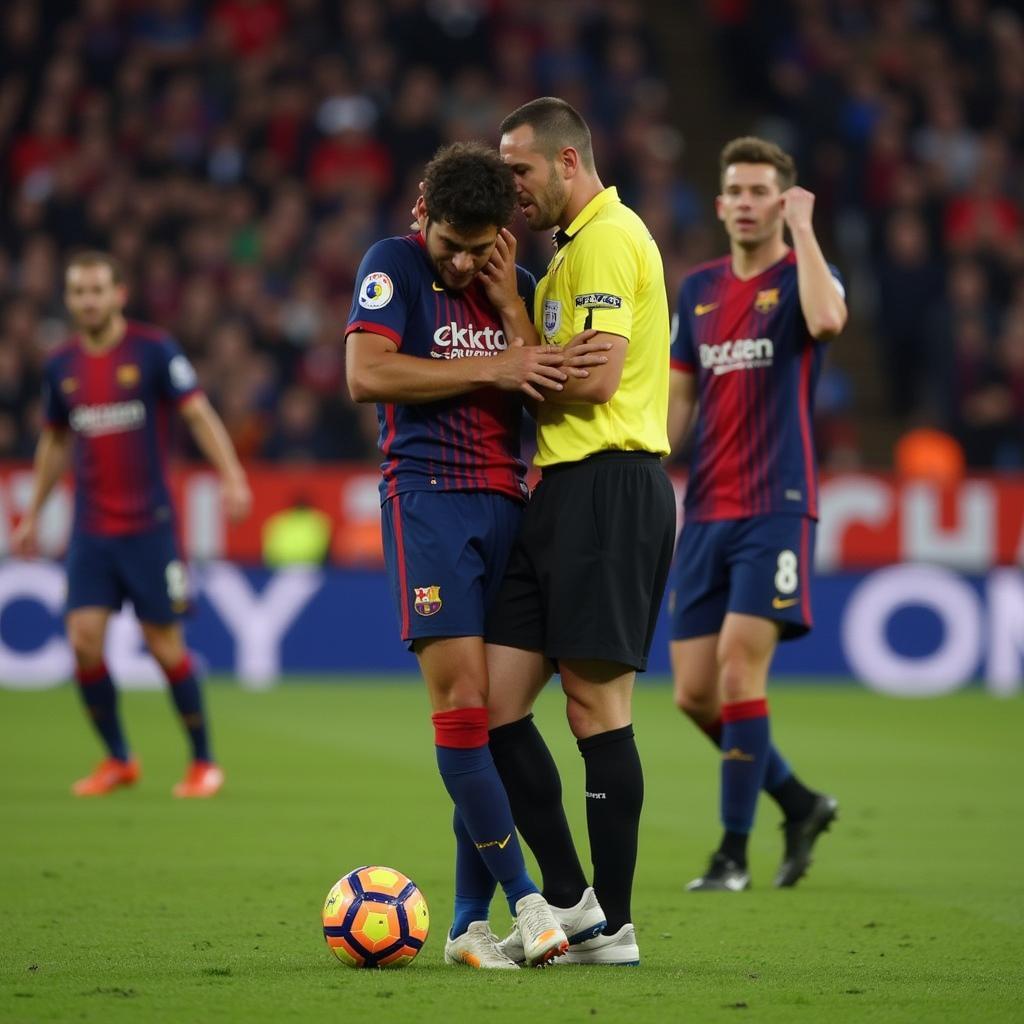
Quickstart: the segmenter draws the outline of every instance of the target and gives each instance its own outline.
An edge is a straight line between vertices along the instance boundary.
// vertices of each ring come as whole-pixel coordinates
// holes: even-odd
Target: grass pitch
[[[452,895],[450,809],[434,766],[426,701],[418,684],[364,681],[344,685],[293,684],[255,695],[224,684],[207,688],[215,741],[229,779],[222,795],[210,802],[175,802],[168,791],[183,769],[183,744],[165,694],[129,693],[123,699],[125,721],[144,770],[140,786],[97,801],[75,800],[67,786],[97,759],[97,750],[70,688],[35,694],[0,692],[0,1020],[133,1022],[374,1020],[388,1022],[476,1021],[622,1022],[1020,1021],[1023,1013],[1024,887],[1021,880],[1024,703],[968,693],[936,701],[894,701],[854,688],[778,687],[772,697],[776,741],[804,779],[839,796],[841,821],[820,843],[812,873],[793,891],[769,887],[781,851],[775,806],[765,798],[751,848],[755,888],[747,894],[684,894],[681,885],[701,870],[717,838],[717,762],[707,742],[673,710],[668,688],[647,683],[637,696],[636,725],[648,784],[633,912],[644,962],[639,969],[564,968],[489,974],[442,965]],[[352,971],[333,961],[322,939],[318,910],[329,887],[345,870],[371,862],[394,865],[416,879],[432,908],[432,935],[415,964],[401,972]],[[581,761],[564,725],[557,688],[549,688],[537,715],[561,765],[568,808],[586,858]],[[501,933],[509,917],[500,898],[492,918]]]

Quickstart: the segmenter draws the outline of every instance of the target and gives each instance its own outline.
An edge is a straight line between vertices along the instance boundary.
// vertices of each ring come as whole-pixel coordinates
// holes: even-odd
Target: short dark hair
[[[445,221],[460,231],[471,231],[490,226],[504,227],[511,222],[516,203],[514,173],[493,148],[479,142],[459,142],[440,148],[424,170],[424,198],[428,219],[435,221]]]
[[[720,158],[720,173],[723,178],[728,167],[740,163],[772,165],[776,170],[780,191],[784,191],[796,184],[797,172],[794,159],[777,144],[755,136],[744,136],[733,139],[724,146]]]
[[[119,259],[112,255],[98,250],[82,250],[73,254],[67,262],[66,271],[79,267],[106,266],[110,271],[113,283],[120,285],[126,283],[126,275],[123,265]]]
[[[555,97],[541,97],[528,102],[505,117],[500,126],[501,133],[505,134],[525,125],[533,128],[538,149],[551,160],[564,147],[574,148],[580,155],[582,163],[587,170],[594,171],[595,166],[591,133],[586,122],[576,109],[563,99]]]

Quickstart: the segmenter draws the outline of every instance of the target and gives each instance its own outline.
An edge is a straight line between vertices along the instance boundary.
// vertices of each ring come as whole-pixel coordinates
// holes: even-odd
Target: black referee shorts
[[[658,456],[645,452],[607,451],[577,462],[546,468],[523,517],[521,531],[496,600],[487,617],[486,640],[490,643],[542,652],[551,659],[598,659],[621,663],[644,671],[672,558],[676,520],[675,492]]]

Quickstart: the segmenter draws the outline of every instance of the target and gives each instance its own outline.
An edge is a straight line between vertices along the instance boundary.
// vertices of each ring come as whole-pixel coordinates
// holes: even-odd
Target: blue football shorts
[[[749,518],[700,522],[685,522],[677,546],[669,587],[669,606],[672,639],[680,640],[719,633],[728,611],[774,620],[782,626],[781,639],[794,639],[811,630],[813,623],[811,611],[811,571],[814,551],[815,523],[811,518],[788,516],[758,516]]]
[[[145,532],[123,535],[104,535],[76,533],[72,536],[66,559],[68,593],[66,607],[68,612],[83,607],[102,607],[118,611],[126,599],[132,603],[136,616],[140,621],[160,625],[169,624],[189,611],[190,595],[187,569],[181,557],[173,527],[167,524]]]
[[[483,636],[486,612],[496,597],[520,524],[525,505],[499,493],[450,491],[440,492],[410,491],[393,496],[382,506],[382,530],[385,561],[403,639],[411,650],[416,639],[435,637]]]

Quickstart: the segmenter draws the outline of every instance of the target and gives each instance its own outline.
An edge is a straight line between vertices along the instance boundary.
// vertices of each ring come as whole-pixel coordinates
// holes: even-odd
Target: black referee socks
[[[594,874],[594,888],[607,918],[606,934],[612,934],[631,921],[631,893],[637,854],[638,831],[644,792],[643,775],[632,726],[628,725],[577,741],[585,766],[587,820]]]
[[[579,901],[587,884],[564,813],[561,782],[557,767],[530,714],[525,718],[491,730],[489,736],[491,753],[508,796],[515,824],[523,839],[534,855],[542,873],[543,895],[548,903],[557,907],[571,907]]]

